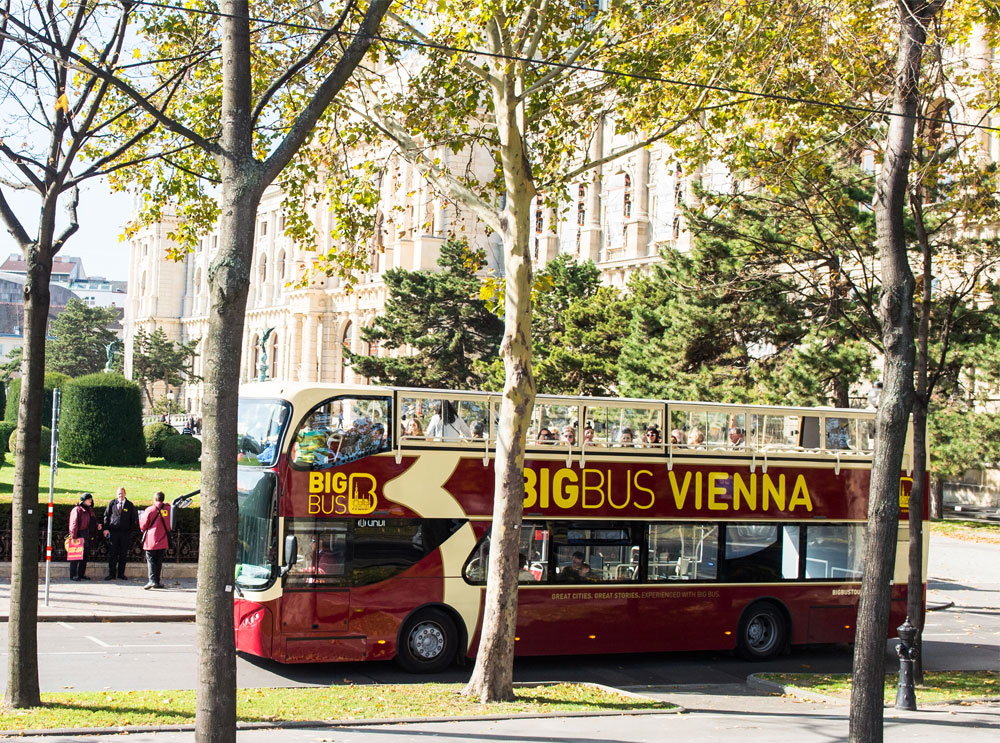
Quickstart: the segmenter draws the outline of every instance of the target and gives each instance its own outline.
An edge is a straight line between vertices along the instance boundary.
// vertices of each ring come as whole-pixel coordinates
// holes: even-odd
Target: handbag
[[[85,547],[85,539],[81,537],[74,538],[68,535],[67,536],[64,543],[68,561],[80,561],[84,559]]]

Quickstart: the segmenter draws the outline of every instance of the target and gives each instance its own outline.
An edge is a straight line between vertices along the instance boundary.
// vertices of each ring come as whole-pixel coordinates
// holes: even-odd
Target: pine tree
[[[416,387],[437,387],[459,389],[477,389],[483,381],[481,374],[474,370],[473,362],[480,359],[491,359],[497,355],[504,325],[479,297],[480,283],[477,273],[485,264],[485,251],[471,249],[466,241],[451,239],[442,244],[438,265],[442,270],[433,272],[392,269],[384,275],[389,290],[384,313],[371,326],[362,330],[362,338],[367,343],[401,352],[397,357],[381,357],[349,353],[349,363],[357,373],[380,383]]]
[[[97,372],[103,369],[106,362],[106,346],[116,340],[116,334],[108,326],[118,322],[119,314],[117,308],[103,307],[90,307],[81,300],[75,298],[69,300],[65,308],[51,323],[46,348],[46,370],[59,372],[75,377]]]

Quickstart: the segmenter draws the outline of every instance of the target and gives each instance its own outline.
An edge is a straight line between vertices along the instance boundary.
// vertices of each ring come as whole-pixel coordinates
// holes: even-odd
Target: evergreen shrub
[[[8,448],[8,444],[12,432],[15,431],[17,426],[16,421],[8,421],[0,421],[0,447],[4,447],[0,454],[1,455],[9,451],[13,452],[13,450]]]
[[[146,452],[146,457],[163,457],[162,445],[166,439],[173,436],[180,435],[175,427],[166,423],[160,422],[155,422],[144,427],[143,430]]]
[[[41,432],[41,442],[40,461],[43,463],[49,463],[51,446],[51,429],[47,427],[42,427]],[[17,456],[17,434],[16,423],[7,440],[8,451],[15,457]]]
[[[169,436],[162,444],[161,448],[164,459],[168,462],[184,464],[197,462],[201,455],[202,446],[200,440],[190,435]]]
[[[143,435],[141,394],[139,386],[118,374],[100,372],[72,379],[64,386],[62,401],[63,410],[60,434],[60,459],[70,462],[110,466],[137,465],[144,464],[146,459],[146,443]]]
[[[44,379],[43,414],[42,419],[43,425],[50,425],[52,417],[52,391],[56,388],[62,388],[71,377],[57,372],[45,372]],[[22,379],[11,380],[7,394],[4,410],[4,420],[17,422],[21,385]]]

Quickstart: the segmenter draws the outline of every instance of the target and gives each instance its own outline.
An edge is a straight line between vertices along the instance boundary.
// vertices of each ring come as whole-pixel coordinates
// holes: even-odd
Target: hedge
[[[41,430],[41,440],[40,461],[43,463],[49,463],[51,450],[51,429],[43,426]],[[7,442],[8,451],[16,458],[17,433],[15,424],[14,430],[9,435]]]
[[[140,465],[146,462],[146,447],[142,425],[142,408],[140,387],[118,374],[100,372],[72,379],[63,386],[60,438],[60,459],[64,461],[107,466]]]
[[[147,457],[163,457],[162,444],[170,437],[180,435],[175,427],[166,423],[157,422],[144,426],[143,432]]]
[[[175,534],[185,534],[191,550],[185,549],[180,561],[193,562],[197,560],[199,531],[200,509],[196,506],[183,509],[175,509],[173,516],[173,525]],[[53,551],[55,560],[64,560],[63,542],[68,532],[69,517],[74,505],[68,504],[53,504]],[[0,503],[0,535],[9,534],[12,527],[11,502]],[[47,519],[43,507],[39,509],[40,516],[38,525],[40,537],[39,552],[39,561],[44,563],[45,547],[45,532],[47,528]],[[0,560],[10,560],[9,541],[0,539],[0,543],[5,543],[0,554]],[[95,503],[95,511],[102,518],[107,503]],[[135,501],[140,513],[150,504],[151,500]],[[170,551],[166,556],[168,561],[173,562],[176,558],[176,552]],[[178,493],[167,493],[167,503],[177,497]],[[136,539],[142,533],[136,531]],[[41,499],[40,506],[45,502]]]
[[[201,441],[193,436],[187,435],[180,435],[167,438],[162,445],[162,451],[164,459],[169,462],[182,464],[193,463],[199,460],[202,448]]]
[[[52,414],[52,391],[56,388],[63,388],[70,377],[64,374],[56,372],[45,372],[44,379],[43,414],[42,419],[43,425],[51,424]],[[17,421],[21,384],[21,378],[11,380],[7,395],[4,410],[4,419],[8,421]]]

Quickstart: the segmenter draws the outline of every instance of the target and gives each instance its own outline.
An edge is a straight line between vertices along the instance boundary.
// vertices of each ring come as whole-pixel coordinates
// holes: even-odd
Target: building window
[[[262,236],[266,236],[267,234],[268,223],[266,221],[262,221],[260,225],[260,235]]]
[[[577,220],[578,226],[584,226],[586,219],[586,205],[587,187],[581,183],[578,188]]]
[[[631,177],[626,173],[624,177],[623,214],[624,218],[630,218],[631,214]]]

